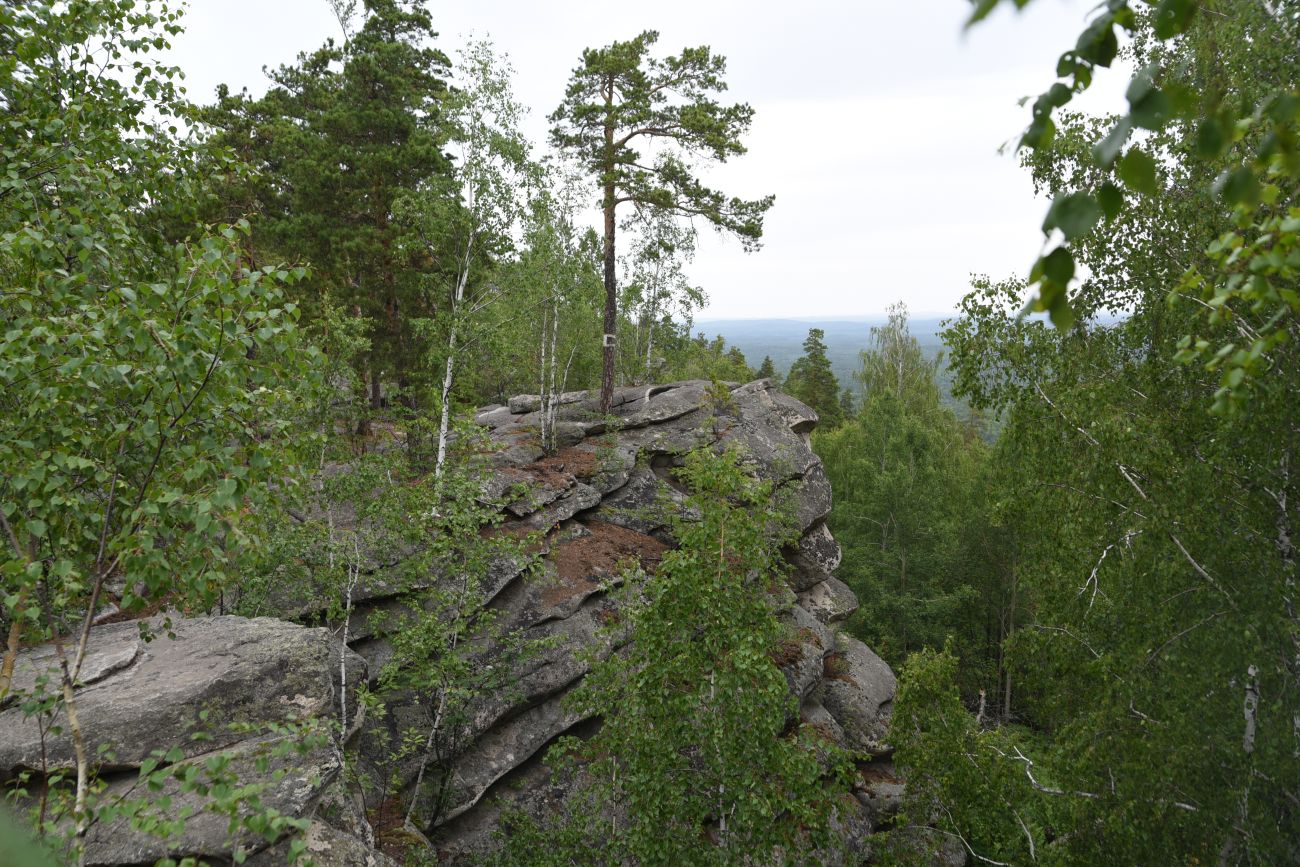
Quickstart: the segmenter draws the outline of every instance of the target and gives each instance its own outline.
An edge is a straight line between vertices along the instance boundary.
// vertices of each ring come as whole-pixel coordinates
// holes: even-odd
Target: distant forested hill
[[[764,356],[770,356],[777,370],[783,374],[787,373],[792,362],[802,354],[802,344],[810,328],[820,328],[825,332],[824,339],[833,370],[842,387],[857,389],[852,373],[858,369],[858,352],[867,346],[872,326],[882,324],[886,319],[882,316],[815,319],[703,319],[695,322],[694,332],[703,332],[708,336],[723,335],[729,344],[739,347],[752,367],[757,368]],[[908,318],[908,328],[930,358],[944,349],[939,334],[946,316]],[[945,375],[943,381],[945,398],[949,397]]]

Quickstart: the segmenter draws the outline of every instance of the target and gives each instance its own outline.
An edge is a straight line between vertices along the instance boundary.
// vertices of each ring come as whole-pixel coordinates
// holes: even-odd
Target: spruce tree
[[[827,356],[823,329],[812,328],[803,344],[804,354],[793,363],[787,378],[786,389],[794,396],[815,410],[820,417],[822,429],[837,428],[844,421],[844,414],[840,399],[840,388]]]

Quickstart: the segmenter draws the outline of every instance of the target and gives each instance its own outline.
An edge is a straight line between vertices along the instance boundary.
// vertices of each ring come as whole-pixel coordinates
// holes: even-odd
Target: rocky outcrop
[[[598,725],[564,701],[600,657],[619,650],[620,584],[630,563],[650,572],[673,543],[672,518],[684,515],[686,494],[672,472],[691,449],[736,447],[753,473],[771,482],[793,516],[800,538],[786,550],[787,586],[773,593],[790,638],[774,652],[802,721],[865,759],[860,782],[837,810],[837,822],[859,861],[866,855],[862,839],[897,809],[898,791],[884,742],[895,686],[889,666],[838,627],[858,606],[852,591],[833,575],[841,554],[824,522],[832,507],[829,481],[808,440],[818,418],[810,409],[761,380],[735,387],[695,381],[617,390],[610,416],[601,415],[587,392],[566,393],[559,398],[554,452],[542,452],[540,398],[526,394],[476,414],[488,440],[481,501],[499,508],[506,521],[494,532],[540,539],[541,571],[526,569],[525,558],[499,557],[490,564],[482,586],[499,625],[540,650],[518,658],[480,647],[480,665],[507,667],[509,686],[476,699],[450,762],[448,795],[434,817],[432,800],[414,786],[422,764],[419,748],[394,760],[395,748],[410,731],[429,731],[435,709],[415,694],[392,696],[380,713],[361,714],[355,692],[363,682],[373,683],[393,650],[378,623],[403,611],[410,584],[395,580],[412,550],[362,551],[366,576],[354,590],[348,628],[309,628],[275,620],[220,617],[176,621],[173,635],[142,642],[135,622],[96,628],[80,681],[78,708],[111,793],[130,789],[144,760],[179,743],[174,767],[204,766],[218,756],[223,767],[265,780],[262,805],[306,822],[306,851],[320,867],[376,867],[418,838],[403,826],[406,807],[415,797],[414,825],[427,828],[441,860],[464,861],[488,847],[502,810],[512,806],[536,813],[551,809],[566,794],[541,761],[550,745],[563,735],[588,736]],[[167,842],[134,832],[124,820],[94,828],[88,839],[91,864],[132,865],[191,854],[224,864],[235,844],[247,845],[255,865],[281,863],[290,842],[230,838],[225,817],[206,809],[192,792],[164,788],[172,816],[190,807],[181,835]],[[0,778],[70,766],[67,739],[43,740],[34,720],[12,705],[0,710]],[[284,722],[339,720],[343,734],[287,751]],[[326,601],[309,595],[283,599],[282,616],[312,623],[330,619]],[[25,652],[14,685],[30,689],[55,662],[49,649]],[[434,587],[457,568],[432,568],[425,582]],[[356,519],[341,505],[334,527]],[[343,782],[344,750],[355,773]],[[353,779],[383,781],[383,786],[354,786]]]
[[[75,695],[78,718],[105,789],[96,796],[100,803],[119,807],[117,816],[91,825],[85,841],[87,865],[149,865],[160,859],[194,857],[211,864],[227,864],[239,847],[255,855],[270,842],[251,825],[230,831],[230,819],[212,795],[215,786],[256,786],[256,806],[247,799],[242,815],[274,814],[308,821],[317,829],[315,860],[320,867],[377,867],[388,862],[370,847],[374,839],[358,799],[342,785],[343,741],[364,722],[355,691],[368,675],[364,660],[339,644],[327,630],[307,628],[278,620],[217,617],[144,622],[147,642],[137,621],[107,625],[93,629]],[[31,698],[58,681],[52,648],[45,646],[19,655],[12,698],[0,712],[0,782],[12,782],[28,774],[49,775],[73,770],[75,757],[62,710],[50,718],[27,714],[16,696]],[[147,762],[165,769],[153,787],[143,784],[139,769]],[[152,832],[138,831],[131,812],[151,819]],[[174,833],[160,836],[161,822],[180,822]],[[339,729],[312,726],[324,720],[340,722]],[[348,854],[369,851],[369,861]]]
[[[541,761],[548,746],[561,736],[581,733],[594,722],[576,716],[564,699],[590,669],[592,658],[615,648],[602,645],[602,626],[618,618],[618,595],[608,592],[622,565],[634,561],[650,569],[672,540],[671,517],[683,514],[685,493],[672,472],[690,449],[737,447],[755,474],[774,483],[793,514],[801,537],[785,554],[790,566],[783,618],[794,638],[778,651],[778,659],[805,721],[815,722],[831,739],[884,765],[889,751],[883,742],[893,696],[894,674],[868,649],[837,628],[858,606],[852,591],[832,575],[840,560],[839,550],[824,523],[832,505],[829,481],[808,440],[818,418],[812,410],[762,381],[719,389],[710,382],[694,381],[616,390],[611,419],[597,415],[594,398],[582,391],[561,395],[558,411],[564,446],[548,457],[540,451],[540,398],[525,395],[479,412],[476,421],[488,431],[494,474],[484,493],[488,498],[525,488],[505,505],[510,525],[545,534],[545,565],[542,577],[506,579],[492,604],[529,637],[550,640],[544,652],[519,667],[511,694],[488,700],[476,709],[470,741],[454,764],[451,795],[432,838],[442,858],[454,861],[487,847],[500,810],[508,805],[538,812],[562,797]],[[886,818],[896,800],[865,778],[840,821],[855,839]],[[428,717],[415,706],[392,712],[367,743],[393,742],[398,726]],[[409,783],[412,766],[398,774]]]

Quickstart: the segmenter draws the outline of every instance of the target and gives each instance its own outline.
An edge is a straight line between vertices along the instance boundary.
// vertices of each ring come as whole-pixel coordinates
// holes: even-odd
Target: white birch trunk
[[[474,233],[472,230],[468,238],[456,286],[452,308],[452,323],[448,338],[448,351],[441,396],[438,448],[434,471],[435,479],[441,479],[446,457],[450,417],[450,395],[454,380],[460,308],[468,282],[470,262],[474,239]]]

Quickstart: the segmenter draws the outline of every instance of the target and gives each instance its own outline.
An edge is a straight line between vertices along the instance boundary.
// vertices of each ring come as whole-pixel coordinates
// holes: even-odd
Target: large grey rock
[[[837,578],[831,576],[798,594],[798,604],[813,614],[822,623],[834,623],[845,620],[858,609],[858,601],[852,590]]]
[[[818,522],[808,529],[793,548],[784,553],[792,568],[790,581],[793,588],[798,591],[806,590],[829,577],[838,567],[841,561],[841,550],[824,522]]]
[[[609,431],[565,449],[563,455],[541,461],[521,447],[540,423],[538,402],[526,395],[511,402],[512,422],[496,410],[481,420],[506,447],[511,465],[531,474],[529,461],[580,479],[529,508],[523,518],[538,530],[549,530],[548,565],[537,578],[510,582],[493,603],[511,630],[548,642],[543,651],[514,665],[511,694],[490,697],[475,706],[470,743],[455,765],[453,802],[443,818],[436,843],[440,855],[453,862],[486,848],[498,815],[497,797],[516,805],[545,804],[561,797],[539,759],[553,739],[581,724],[560,699],[582,681],[594,660],[617,649],[620,633],[609,626],[618,622],[619,574],[597,551],[615,528],[644,553],[653,545],[672,544],[671,528],[675,520],[690,520],[684,489],[673,473],[686,453],[697,448],[737,448],[753,474],[776,483],[802,536],[785,554],[791,565],[789,589],[771,599],[787,625],[787,638],[772,652],[794,696],[801,700],[800,716],[831,743],[863,751],[880,750],[895,687],[888,667],[859,642],[834,636],[827,625],[846,618],[857,606],[851,590],[832,576],[841,554],[824,521],[832,506],[829,481],[808,440],[818,416],[809,408],[761,380],[721,391],[705,380],[615,389]],[[836,818],[848,846],[825,863],[858,857],[873,813],[846,791]],[[595,420],[595,396],[586,396],[560,409],[559,416],[591,436],[606,424]],[[581,509],[563,505],[579,496]],[[588,560],[593,568],[574,568]]]
[[[96,801],[116,807],[91,825],[85,837],[86,864],[101,867],[133,867],[166,858],[226,865],[238,851],[251,856],[250,863],[267,865],[285,862],[293,829],[268,837],[257,817],[284,816],[309,822],[306,842],[322,867],[395,867],[373,849],[373,833],[349,783],[344,780],[342,745],[364,720],[356,690],[368,675],[365,660],[339,644],[329,631],[270,619],[226,616],[189,619],[176,616],[169,625],[162,619],[106,625],[93,629],[74,698],[88,753],[97,757],[95,772],[103,788]],[[12,704],[0,714],[0,777],[68,770],[74,760],[63,709],[53,719],[65,732],[46,737],[42,761],[36,720],[23,717],[21,706]],[[47,677],[55,654],[45,646],[22,652],[16,666],[15,686],[28,693]],[[148,784],[139,774],[146,759],[154,766]],[[231,808],[254,823],[231,822]],[[347,725],[341,725],[341,700],[347,698]],[[142,624],[154,638],[141,639]],[[223,800],[240,791],[238,801]]]
[[[497,406],[482,409],[475,417],[476,424],[492,429],[513,423],[516,415],[507,407]]]
[[[891,762],[883,759],[863,763],[859,769],[857,779],[854,786],[854,795],[869,812],[873,825],[880,827],[894,818],[901,808],[905,787]]]
[[[315,717],[337,718],[340,705],[340,648],[325,629],[309,629],[269,618],[248,619],[231,616],[174,621],[174,637],[162,635],[140,645],[138,623],[104,625],[92,630],[88,656],[102,676],[76,690],[77,711],[90,756],[107,750],[107,766],[136,766],[154,751],[180,746],[188,757],[234,744],[246,735],[231,728],[233,724],[286,722]],[[43,740],[36,718],[25,717],[20,707],[12,706],[0,713],[0,778],[11,778],[23,769],[72,768],[75,756],[69,734]],[[345,650],[349,692],[365,680],[366,664],[357,654]],[[129,664],[103,672],[108,660],[120,662],[135,653]],[[350,726],[358,703],[349,695]],[[204,730],[211,739],[197,741],[191,735]],[[38,667],[24,660],[19,670]],[[45,650],[37,650],[32,657],[44,659]],[[60,714],[55,721],[67,728]]]
[[[791,566],[787,587],[774,587],[769,599],[788,630],[773,656],[787,680],[799,718],[831,744],[881,754],[894,691],[893,672],[866,647],[829,629],[857,605],[849,588],[833,577],[841,553],[824,522],[832,504],[829,480],[808,442],[817,414],[764,381],[722,387],[700,380],[616,389],[609,416],[600,413],[595,394],[568,392],[557,402],[557,452],[542,453],[540,398],[526,394],[478,413],[490,469],[478,499],[501,510],[506,523],[492,531],[525,540],[546,562],[530,570],[524,558],[497,558],[478,579],[497,625],[531,649],[521,654],[481,640],[473,646],[475,666],[504,674],[505,688],[487,690],[462,709],[455,738],[459,752],[448,759],[451,796],[433,836],[439,859],[457,864],[487,850],[503,808],[518,807],[535,816],[557,809],[567,792],[541,761],[558,736],[597,729],[564,701],[597,662],[623,647],[628,637],[621,606],[638,593],[638,584],[624,585],[629,565],[651,572],[672,542],[674,522],[692,519],[676,469],[690,450],[736,448],[751,473],[776,485],[802,535],[784,554]],[[349,690],[393,659],[393,642],[384,629],[418,612],[409,590],[460,585],[464,563],[439,562],[412,575],[409,547],[365,551],[366,568],[347,630],[351,649],[342,657],[330,633],[264,621],[217,618],[178,625],[179,646],[138,642],[132,627],[99,630],[80,679],[93,726],[130,745],[117,760],[127,769],[155,746],[180,742],[196,708],[209,707],[218,725],[233,719],[264,723],[304,716],[334,718],[338,707],[337,671],[346,665]],[[307,852],[321,867],[392,867],[374,848],[374,837],[347,781],[336,769],[336,744],[283,768],[285,788],[268,792],[277,809],[308,820]],[[395,760],[392,751],[405,737],[428,733],[436,710],[429,693],[388,695],[383,713],[369,715],[354,743],[360,773],[395,784],[398,801],[416,797],[418,820],[430,815],[429,793],[412,791],[421,758],[417,751]],[[790,863],[860,863],[866,834],[889,814],[896,782],[865,780],[836,796],[836,822],[844,846],[796,857]],[[31,765],[33,739],[12,707],[0,710],[0,777]],[[122,833],[110,842],[139,863],[178,852]],[[241,762],[265,745],[258,738],[233,736],[201,747],[225,752]],[[220,829],[196,813],[184,836],[204,851],[219,843]],[[53,662],[48,651],[29,653],[15,680],[30,689]],[[289,841],[281,840],[250,859],[265,867],[287,854]],[[292,606],[295,617],[323,617],[324,595]],[[357,517],[340,508],[335,527],[353,527]],[[112,700],[119,682],[126,700]],[[146,709],[133,715],[124,701]]]
[[[475,741],[457,763],[457,770],[453,780],[451,798],[442,821],[450,820],[476,805],[494,783],[525,762],[557,736],[583,719],[582,715],[566,705],[563,695],[559,695],[512,718],[491,730]]]
[[[305,846],[303,856],[310,859],[314,867],[401,867],[398,863],[365,841],[344,833],[321,821],[312,820],[301,838]],[[244,863],[249,867],[283,867],[288,864],[290,841],[286,839],[254,855]]]
[[[844,730],[846,746],[876,755],[884,754],[889,751],[885,741],[892,710],[892,704],[896,688],[896,679],[888,665],[859,640],[843,633],[837,636],[836,653],[827,658],[826,674],[817,692],[818,699]]]
[[[167,777],[160,791],[145,790],[133,776],[111,782],[105,795],[111,801],[144,798],[149,804],[143,813],[170,821],[181,819],[184,827],[177,835],[162,838],[135,830],[127,817],[92,825],[86,839],[86,864],[93,865],[131,865],[151,863],[163,858],[227,859],[238,847],[255,853],[269,844],[264,836],[241,827],[230,833],[230,817],[214,808],[213,799],[191,788],[188,792],[175,775]],[[344,763],[336,745],[332,744],[298,752],[293,738],[273,737],[247,740],[214,754],[197,756],[179,765],[178,772],[196,768],[198,782],[212,786],[229,779],[233,785],[256,786],[261,809],[293,817],[308,816],[321,794],[338,776]],[[214,774],[211,763],[214,758],[229,762]]]

